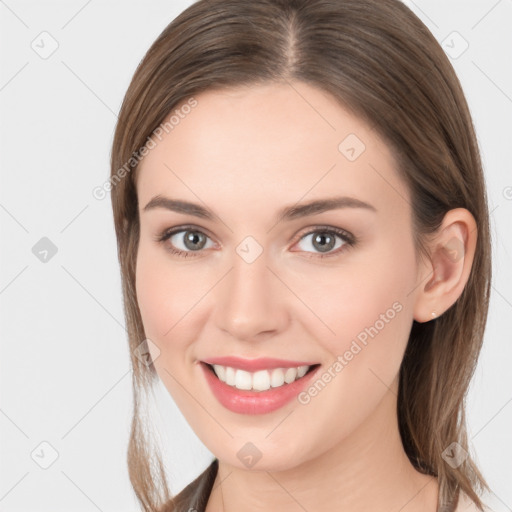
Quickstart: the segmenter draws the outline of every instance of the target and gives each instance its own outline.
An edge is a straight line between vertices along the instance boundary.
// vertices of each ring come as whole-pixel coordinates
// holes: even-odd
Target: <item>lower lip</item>
[[[219,402],[226,408],[233,412],[243,414],[260,414],[269,413],[281,408],[288,403],[294,398],[308,385],[319,368],[318,366],[301,378],[289,384],[285,384],[281,386],[264,391],[258,391],[240,390],[221,381],[205,363],[199,363],[212,392]]]

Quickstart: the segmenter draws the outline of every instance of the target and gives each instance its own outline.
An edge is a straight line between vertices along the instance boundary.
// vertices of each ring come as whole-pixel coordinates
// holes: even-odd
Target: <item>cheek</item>
[[[161,381],[188,422],[197,429],[199,425],[207,424],[207,420],[203,415],[204,411],[197,407],[197,400],[191,400],[190,396],[199,396],[193,385],[197,378],[198,368],[191,364],[193,357],[192,350],[195,340],[199,338],[204,320],[200,300],[211,288],[211,278],[200,269],[192,271],[192,267],[172,265],[166,253],[141,242],[137,256],[136,279],[136,295],[146,336],[155,343],[159,350],[156,357],[152,356],[155,369]],[[208,432],[201,432],[200,426],[197,431],[202,439],[208,438]]]
[[[408,338],[412,322],[413,291],[415,284],[416,273],[414,251],[411,243],[397,252],[391,244],[378,252],[378,257],[362,258],[358,261],[335,270],[329,269],[323,274],[316,274],[314,289],[305,287],[301,292],[310,304],[314,304],[316,317],[309,316],[308,331],[322,333],[319,338],[333,359],[345,354],[347,360],[358,360],[362,364],[389,365],[390,369],[399,366]]]
[[[178,271],[169,264],[163,251],[149,247],[142,242],[137,255],[136,278],[136,295],[146,336],[156,342],[162,352],[173,348],[178,350],[180,337],[176,335],[182,324],[186,324],[187,314],[197,300],[197,291],[187,285],[187,273]],[[170,340],[174,340],[171,346]]]
[[[207,296],[218,278],[207,265],[182,264],[178,265],[171,261],[166,251],[159,247],[153,247],[149,242],[142,240],[137,255],[136,278],[136,296],[146,337],[153,341],[159,350],[158,358],[154,358],[155,369],[174,397],[179,401],[180,390],[172,376],[182,382],[194,376],[189,372],[198,371],[191,364],[195,358],[194,349],[194,341],[200,338],[201,332],[207,320],[207,311],[204,305]]]
[[[154,260],[150,251],[141,246],[137,255],[136,278],[136,296],[146,335],[150,338],[152,337],[161,338],[164,334],[172,325],[167,315],[168,306],[167,302],[172,295],[165,293],[165,289],[170,285],[167,273],[163,272],[162,264]]]
[[[311,333],[317,332],[316,340],[329,355],[318,378],[323,382],[315,383],[301,395],[300,400],[317,420],[314,428],[318,428],[318,436],[326,439],[325,443],[348,435],[372,413],[390,390],[395,393],[396,379],[407,343],[412,323],[413,291],[415,278],[414,253],[412,247],[399,255],[392,249],[380,251],[378,261],[369,259],[325,274],[315,287],[315,292],[308,295],[306,286],[302,291],[305,301],[315,305],[315,313],[335,334],[326,329],[317,319],[310,316],[301,325]],[[331,430],[321,432],[325,425]]]

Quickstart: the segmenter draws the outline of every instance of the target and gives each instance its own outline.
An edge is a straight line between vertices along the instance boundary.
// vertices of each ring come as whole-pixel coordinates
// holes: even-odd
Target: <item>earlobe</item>
[[[414,319],[418,322],[427,322],[440,316],[455,303],[462,293],[470,274],[476,248],[477,228],[474,218],[468,210],[461,208],[457,208],[447,212],[440,227],[428,244],[429,257],[418,277],[423,284],[418,287],[414,309]]]

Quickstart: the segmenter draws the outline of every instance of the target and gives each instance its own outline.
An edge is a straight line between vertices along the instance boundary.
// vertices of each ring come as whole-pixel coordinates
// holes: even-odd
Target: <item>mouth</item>
[[[320,368],[320,364],[312,364],[293,366],[276,366],[277,361],[266,368],[260,368],[255,371],[249,371],[232,366],[208,363],[201,361],[199,365],[203,371],[204,376],[213,395],[222,406],[231,411],[240,414],[262,414],[276,411],[293,400],[305,387],[309,385]]]

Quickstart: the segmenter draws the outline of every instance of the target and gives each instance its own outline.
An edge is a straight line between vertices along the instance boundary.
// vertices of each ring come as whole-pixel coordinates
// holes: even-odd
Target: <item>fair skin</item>
[[[421,258],[414,247],[409,189],[398,176],[390,149],[373,129],[344,109],[327,94],[305,83],[243,87],[223,91],[206,91],[197,96],[198,106],[155,146],[144,159],[137,173],[141,233],[137,257],[136,292],[146,335],[159,350],[152,350],[156,371],[195,433],[219,460],[219,470],[206,512],[271,510],[321,512],[352,511],[435,512],[438,492],[437,479],[420,474],[411,466],[401,444],[396,415],[398,372],[413,321],[425,322],[432,319],[432,310],[439,316],[459,298],[470,272],[476,242],[476,227],[471,213],[461,208],[448,212],[439,231],[429,241],[431,258]],[[274,412],[256,415],[233,413],[216,400],[206,382],[198,362],[212,356],[273,357],[321,364],[319,376],[344,354],[364,328],[377,325],[376,321],[398,304],[400,309],[308,404],[294,400]],[[361,200],[374,208],[343,207],[278,222],[276,216],[282,208],[340,195]],[[215,214],[212,220],[161,208],[143,209],[157,195],[197,203]],[[321,245],[312,243],[316,233],[328,231],[331,226],[351,233],[356,241],[353,247],[331,232],[337,245],[322,259]],[[250,264],[237,253],[237,245],[251,235],[264,251]],[[349,134],[355,134],[366,148],[353,162],[338,147]],[[248,467],[237,456],[238,451],[249,441],[263,454],[253,467]],[[186,229],[206,234],[206,245],[200,251],[183,243]],[[192,225],[163,243],[155,240],[166,229]],[[170,253],[171,244],[188,254],[188,258]]]

